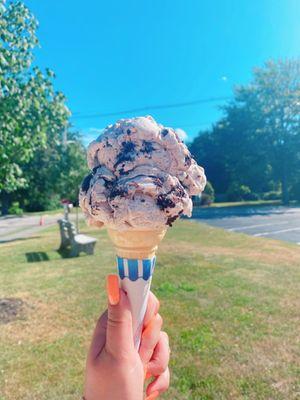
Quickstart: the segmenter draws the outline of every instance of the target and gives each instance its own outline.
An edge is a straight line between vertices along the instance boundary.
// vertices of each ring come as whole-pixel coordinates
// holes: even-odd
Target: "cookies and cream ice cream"
[[[171,225],[181,214],[191,216],[192,204],[191,196],[200,194],[204,189],[206,180],[203,168],[198,165],[192,157],[187,147],[181,140],[173,129],[160,125],[151,116],[119,120],[113,125],[108,126],[100,136],[88,146],[88,162],[91,172],[83,181],[80,192],[80,205],[89,222],[100,226],[104,225],[115,230],[159,230]]]

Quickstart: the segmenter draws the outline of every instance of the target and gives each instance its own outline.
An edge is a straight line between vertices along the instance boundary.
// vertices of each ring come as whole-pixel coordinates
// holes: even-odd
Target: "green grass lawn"
[[[164,329],[169,333],[171,345],[171,388],[160,398],[172,400],[271,399],[300,399],[300,246],[227,232],[200,224],[182,221],[169,231],[159,250],[157,266],[153,281],[153,290],[161,302],[161,313],[164,319]],[[83,230],[99,238],[94,256],[82,256],[74,259],[63,258],[56,252],[59,242],[57,228],[51,228],[34,238],[0,245],[0,297],[22,298],[26,303],[21,319],[0,325],[0,400],[75,400],[81,397],[85,356],[95,322],[106,303],[104,288],[105,276],[114,270],[114,253],[105,231],[97,231],[83,226]],[[39,258],[45,261],[31,261]]]
[[[254,201],[246,201],[228,202],[212,203],[209,207],[217,208],[228,207],[238,207],[259,206],[257,207],[264,206],[269,206],[282,205],[282,204],[281,200],[256,200]],[[208,206],[203,206],[206,207]]]

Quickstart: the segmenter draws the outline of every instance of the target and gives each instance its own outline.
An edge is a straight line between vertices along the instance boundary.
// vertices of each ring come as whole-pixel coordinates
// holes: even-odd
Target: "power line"
[[[176,103],[160,105],[154,105],[144,106],[139,108],[135,108],[127,110],[112,112],[107,113],[87,114],[80,115],[79,112],[73,114],[72,118],[77,119],[85,119],[115,116],[122,114],[126,114],[144,111],[151,110],[167,109],[172,108],[177,108],[191,106],[199,104],[203,104],[212,102],[228,100],[232,97],[226,96],[223,97],[213,97],[201,99],[196,100],[188,102]]]
[[[210,120],[209,122],[195,123],[181,124],[175,123],[177,124],[170,124],[170,126],[175,126],[175,125],[179,127],[177,128],[181,128],[196,127],[207,126],[212,124],[212,123]]]

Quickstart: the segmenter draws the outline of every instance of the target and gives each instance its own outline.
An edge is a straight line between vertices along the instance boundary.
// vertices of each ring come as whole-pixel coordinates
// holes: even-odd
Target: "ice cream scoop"
[[[206,182],[204,171],[192,157],[187,147],[179,137],[174,129],[160,125],[150,116],[119,120],[113,125],[108,126],[100,136],[88,146],[88,164],[91,170],[90,174],[83,179],[79,197],[80,205],[89,223],[99,226],[106,226],[116,249],[118,268],[121,285],[127,292],[132,309],[135,346],[139,346],[140,337],[155,261],[155,252],[167,229],[181,215],[191,216],[192,208],[191,196],[200,194],[204,189]]]
[[[192,209],[191,196],[199,194],[203,191],[206,181],[203,168],[197,165],[186,146],[172,128],[166,128],[156,122],[153,118],[148,116],[121,120],[112,125],[107,127],[97,140],[93,141],[88,148],[88,164],[92,172],[84,179],[80,193],[80,204],[88,220],[92,223],[102,224],[117,230],[137,229],[141,230],[158,229],[169,226],[182,214],[190,216]]]

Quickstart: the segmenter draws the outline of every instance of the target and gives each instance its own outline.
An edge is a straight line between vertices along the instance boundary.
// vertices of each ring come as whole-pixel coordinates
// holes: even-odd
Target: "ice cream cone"
[[[156,257],[155,255],[158,245],[163,238],[167,229],[148,231],[139,231],[135,230],[119,231],[112,229],[108,229],[108,233],[115,247],[117,255],[117,265],[121,288],[127,293],[132,311],[133,326],[134,344],[137,350],[139,348],[144,318],[147,306],[148,299]]]
[[[138,259],[151,258],[155,255],[158,245],[164,237],[167,230],[166,228],[159,230],[147,230],[143,231],[139,230],[134,230],[120,231],[108,228],[108,233],[116,249],[117,255],[124,258]]]
[[[200,194],[204,189],[206,180],[203,168],[198,165],[174,129],[160,125],[150,116],[119,120],[115,124],[109,125],[99,137],[89,145],[87,153],[90,172],[83,180],[79,195],[80,205],[90,224],[100,227],[104,226],[108,228],[108,233],[116,249],[120,286],[127,292],[132,311],[135,347],[139,347],[141,333],[155,262],[155,256],[158,245],[163,238],[168,227],[181,215],[191,216],[192,202],[191,197]]]

